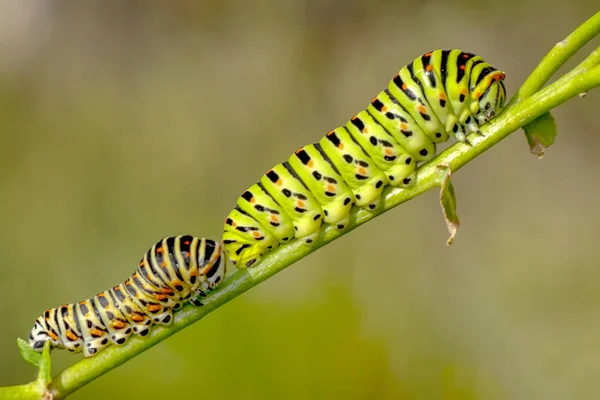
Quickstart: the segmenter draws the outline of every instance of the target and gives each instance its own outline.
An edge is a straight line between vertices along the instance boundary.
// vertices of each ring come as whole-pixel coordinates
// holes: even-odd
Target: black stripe
[[[106,308],[109,304],[108,300],[104,297],[106,296],[95,296],[97,297],[100,304],[103,308]]]
[[[59,314],[58,309],[55,309],[54,315],[54,319],[57,329],[57,334],[59,335],[60,339],[60,341],[65,342],[66,339],[66,337],[64,341],[63,338],[65,336],[65,332],[62,331],[64,330],[59,323],[58,317],[59,319]]]
[[[204,259],[202,261],[202,265],[203,265],[208,261],[210,260],[216,248],[215,243],[214,241],[210,240],[206,240],[205,251]],[[200,260],[199,263],[200,265]]]
[[[242,193],[241,197],[247,201],[250,202],[253,197],[253,194],[248,190],[247,190],[243,193]]]
[[[271,170],[267,172],[266,175],[273,183],[276,183],[279,179],[279,177],[277,173],[272,170]]]
[[[332,132],[326,135],[326,138],[336,147],[338,147],[341,143],[341,141],[337,135],[333,130]]]
[[[381,112],[384,105],[383,104],[378,98],[374,98],[376,99],[373,99],[372,104],[374,108]]]
[[[207,270],[206,276],[209,280],[220,268],[221,262],[221,257],[219,256],[215,262],[213,264],[209,270],[208,272]]]
[[[440,69],[442,84],[444,88],[444,92],[446,92],[446,85],[447,73],[448,73],[447,69],[448,57],[450,53],[450,50],[442,50]]]
[[[305,165],[307,165],[311,158],[304,149],[300,149],[302,150],[299,150],[294,153],[301,162]]]
[[[364,124],[360,118],[356,116],[351,119],[351,123],[356,127],[362,132],[366,126]]]
[[[106,325],[102,319],[101,315],[97,309],[97,307],[94,300],[95,298],[95,297],[90,299],[90,302],[95,315],[96,315],[97,319],[102,326],[96,326],[105,332],[107,331]]]
[[[319,152],[322,157],[331,167],[338,175],[341,175],[339,171],[334,163],[325,152],[322,147],[319,143],[315,143],[314,145],[315,149]]]
[[[475,86],[476,86],[488,75],[492,72],[496,70],[494,67],[489,66],[482,69],[476,81]]]
[[[374,117],[368,110],[366,112],[372,117],[373,121],[387,133],[391,138],[395,140],[395,139],[391,133],[375,118]]]
[[[306,184],[298,174],[293,168],[287,161],[286,161],[281,164],[281,165],[289,172],[291,176],[297,180],[299,182],[300,182],[305,189],[310,192],[310,190]]]
[[[76,308],[74,304],[70,305],[72,308],[73,319],[75,323],[76,329],[78,330],[78,334],[80,337],[81,338],[83,337],[83,333],[81,327],[79,319],[79,316]]]

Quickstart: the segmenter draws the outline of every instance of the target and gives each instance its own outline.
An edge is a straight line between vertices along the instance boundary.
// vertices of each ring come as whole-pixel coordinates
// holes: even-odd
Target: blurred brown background
[[[302,145],[313,142],[368,104],[400,67],[430,49],[458,47],[479,54],[507,73],[507,88],[511,96],[544,54],[580,23],[599,10],[597,1],[406,1],[265,0],[82,2],[0,0],[0,325],[0,385],[25,383],[34,377],[34,368],[20,359],[14,340],[27,337],[34,320],[44,309],[85,298],[129,276],[145,249],[163,236],[184,233],[220,238],[223,221],[239,194],[269,168]],[[600,90],[554,110],[561,134],[542,162],[530,155],[522,132],[516,133],[459,172],[454,179],[462,225],[453,248],[445,245],[447,234],[434,191],[408,203],[327,246],[180,333],[75,393],[73,399],[134,398],[286,399],[379,398],[418,399],[595,399],[600,391],[600,294],[598,181],[600,141]],[[53,356],[55,373],[82,357],[55,351]],[[597,39],[567,66],[572,67],[600,43]]]

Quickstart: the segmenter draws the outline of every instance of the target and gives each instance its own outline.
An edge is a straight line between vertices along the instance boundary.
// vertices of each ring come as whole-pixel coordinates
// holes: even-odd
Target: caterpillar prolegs
[[[132,334],[146,336],[153,324],[170,325],[173,319],[173,311],[179,309],[187,300],[196,305],[201,305],[200,298],[206,296],[206,292],[216,287],[225,278],[227,259],[220,242],[186,235],[164,238],[149,249],[141,260],[137,269],[126,281],[89,299],[73,304],[69,304],[48,310],[36,320],[29,337],[29,343],[36,351],[42,351],[45,342],[49,340],[52,348],[65,348],[74,353],[84,352],[84,357],[89,357],[110,344],[124,344]]]
[[[444,142],[451,137],[464,143],[468,134],[480,132],[479,127],[497,115],[503,108],[506,96],[503,80],[506,74],[497,70],[479,56],[454,49],[428,52],[401,69],[389,83],[387,88],[378,94],[365,109],[356,115],[345,125],[329,132],[318,142],[300,148],[284,162],[275,166],[238,198],[236,205],[227,218],[224,226],[223,243],[230,258],[237,267],[250,267],[259,261],[263,255],[280,245],[296,238],[310,244],[317,238],[323,221],[342,230],[348,223],[350,210],[354,205],[371,210],[377,209],[383,189],[387,186],[405,186],[413,184],[417,165],[435,156],[436,144]]]

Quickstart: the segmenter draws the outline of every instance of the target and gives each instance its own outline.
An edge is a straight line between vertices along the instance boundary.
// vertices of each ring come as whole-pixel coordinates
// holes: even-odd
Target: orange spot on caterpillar
[[[439,98],[442,100],[446,100],[446,97],[444,92],[440,92],[439,94]]]
[[[423,55],[426,57],[430,57],[432,54],[432,52],[429,52]]]
[[[505,74],[504,73],[500,73],[502,74],[495,75],[493,79],[496,81],[499,81],[504,79],[505,78]]]
[[[53,331],[49,331],[48,334],[53,340],[57,340],[58,339],[58,335],[56,335]]]
[[[262,236],[260,232],[256,231],[254,231],[253,230],[252,235],[254,238],[258,238]]]
[[[383,112],[383,113],[387,112],[388,108],[387,110],[387,107],[383,106],[381,108],[381,112]]]
[[[136,313],[132,315],[131,318],[134,322],[140,322],[144,321],[144,317],[141,315]]]
[[[364,176],[367,175],[367,172],[365,168],[360,167],[359,166],[358,171],[359,174]]]
[[[89,330],[91,335],[96,337],[100,337],[104,335],[104,332],[96,328],[93,328]]]
[[[71,331],[69,329],[66,333],[66,337],[71,341],[75,341],[79,338]]]
[[[256,201],[255,197],[253,197],[255,196],[251,197],[250,202],[252,204],[254,204]]]
[[[425,106],[421,105],[418,106],[418,111],[423,114],[427,114],[427,108]]]
[[[311,159],[310,159],[307,164],[308,167],[311,168],[314,166],[314,161]]]
[[[406,123],[400,123],[400,129],[403,130],[408,130],[408,127]]]
[[[166,261],[164,261],[161,263],[161,267],[166,268],[167,266],[168,265]]]
[[[426,72],[427,70],[428,72],[433,70],[433,68],[431,64],[428,64],[425,68]]]
[[[408,87],[406,83],[403,83],[402,88],[402,90],[406,90]]]
[[[469,55],[467,54],[463,54],[463,58],[466,58],[464,59],[469,58]]]
[[[326,188],[328,192],[335,193],[336,191],[336,187],[334,185],[330,184],[328,184]]]
[[[464,71],[466,67],[465,65],[460,65],[460,67],[459,68]]]
[[[279,222],[279,218],[275,215],[271,215],[270,218],[271,221],[274,222]]]
[[[157,254],[162,254],[163,252],[163,251],[162,247],[158,247],[156,250]]]
[[[148,304],[147,309],[149,310],[147,311],[154,312],[159,311],[161,309],[160,305],[156,304]]]
[[[475,99],[479,99],[481,97],[482,93],[478,92],[474,92],[474,95],[473,95]]]
[[[280,179],[278,179],[276,183],[277,186],[281,186],[282,184],[282,180]]]
[[[306,203],[302,200],[297,200],[297,202],[296,203],[298,207],[303,208],[304,208],[305,204]]]
[[[337,146],[339,150],[343,150],[344,148],[344,144],[340,142],[341,143]]]
[[[386,156],[390,156],[394,154],[393,153],[391,149],[387,148],[385,150],[385,154]]]
[[[331,131],[327,133],[327,136],[330,136],[334,134],[334,131]]]
[[[112,322],[112,327],[115,329],[122,329],[126,327],[128,325],[122,321],[118,320]]]

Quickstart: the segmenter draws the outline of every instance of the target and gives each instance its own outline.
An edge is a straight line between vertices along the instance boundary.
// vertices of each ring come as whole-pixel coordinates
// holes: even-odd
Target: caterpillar
[[[294,238],[310,245],[318,236],[323,222],[342,229],[348,224],[350,211],[353,206],[374,210],[378,207],[383,189],[388,186],[404,187],[414,184],[416,166],[433,158],[437,145],[451,138],[468,144],[467,135],[474,133],[481,134],[479,127],[495,117],[504,107],[506,92],[503,82],[505,75],[474,54],[454,49],[430,51],[402,68],[366,108],[351,118],[348,123],[329,132],[318,142],[300,148],[285,161],[266,172],[258,182],[242,193],[225,221],[223,239],[225,249],[236,268],[254,266],[268,252]]]
[[[83,352],[85,357],[90,357],[111,344],[123,345],[132,334],[146,336],[153,324],[168,325],[173,321],[173,311],[178,310],[187,300],[196,305],[201,305],[199,298],[206,296],[206,292],[216,287],[224,278],[226,271],[227,257],[221,244],[213,240],[185,235],[164,238],[152,246],[142,258],[136,271],[124,282],[89,299],[47,310],[35,322],[28,341],[33,348],[41,353],[45,342],[49,340],[52,348],[65,348],[74,353]]]

